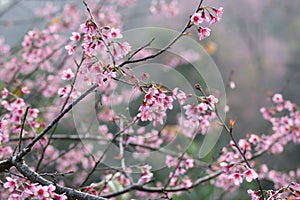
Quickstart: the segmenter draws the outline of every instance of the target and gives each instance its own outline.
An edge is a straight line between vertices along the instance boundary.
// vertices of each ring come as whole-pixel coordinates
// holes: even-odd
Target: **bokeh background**
[[[235,135],[242,137],[251,132],[262,134],[266,134],[271,131],[269,124],[264,121],[259,112],[260,107],[266,105],[269,92],[278,92],[283,93],[285,98],[300,104],[300,14],[300,0],[292,0],[285,1],[277,0],[244,0],[204,1],[204,5],[224,6],[224,14],[221,22],[213,25],[211,37],[199,43],[206,48],[221,72],[225,85],[230,80],[234,81],[236,85],[235,89],[228,90],[227,99],[230,110],[226,117],[236,119]],[[42,7],[50,2],[61,7],[66,3],[73,3],[84,9],[80,1],[59,0],[54,1],[22,0],[0,0],[0,35],[13,47],[12,51],[20,46],[25,33],[32,28],[45,26],[45,21],[35,16],[33,10],[38,7]],[[156,26],[179,30],[184,26],[189,17],[194,11],[198,1],[194,0],[179,0],[177,6],[179,13],[172,17],[167,13],[151,14],[149,10],[150,0],[137,0],[137,5],[119,11],[122,16],[123,30],[148,26]],[[282,154],[276,157],[266,156],[261,158],[276,170],[286,170],[295,169],[300,163],[299,155],[300,147],[291,146]],[[192,32],[192,37],[196,38],[196,31]],[[229,140],[225,137],[222,137],[225,143]]]

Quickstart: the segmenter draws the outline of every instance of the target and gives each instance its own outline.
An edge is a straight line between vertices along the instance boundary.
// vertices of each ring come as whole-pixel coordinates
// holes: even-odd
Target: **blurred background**
[[[221,21],[211,27],[212,33],[208,39],[198,42],[206,49],[213,59],[221,72],[225,85],[230,80],[235,81],[236,87],[227,91],[227,101],[230,108],[227,117],[236,120],[235,132],[238,137],[242,137],[249,133],[266,134],[271,131],[269,124],[264,121],[259,112],[260,107],[267,105],[267,99],[269,92],[276,92],[283,93],[285,99],[289,99],[299,105],[300,101],[300,14],[300,0],[283,1],[279,0],[245,0],[237,1],[233,0],[219,1],[204,1],[204,5],[224,7],[224,14]],[[34,16],[34,10],[38,7],[43,7],[49,2],[62,8],[67,3],[73,3],[84,9],[80,1],[62,1],[0,0],[0,34],[8,44],[12,46],[12,51],[20,45],[25,33],[35,27],[43,28],[46,22],[41,18]],[[156,26],[168,28],[180,31],[194,11],[199,1],[193,0],[187,1],[179,0],[174,9],[179,12],[175,15],[168,13],[161,13],[151,14],[149,8],[151,4],[150,0],[138,0],[135,6],[118,10],[122,16],[123,30],[148,26]],[[300,147],[290,145],[282,155],[274,157],[266,156],[261,158],[276,170],[286,170],[295,169],[300,163],[299,155]],[[192,36],[197,40],[196,30],[192,30]],[[229,140],[225,136],[224,140]]]

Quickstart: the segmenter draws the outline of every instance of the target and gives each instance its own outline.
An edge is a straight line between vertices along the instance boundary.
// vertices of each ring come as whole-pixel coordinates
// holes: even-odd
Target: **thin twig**
[[[102,160],[104,157],[106,153],[109,149],[110,147],[116,140],[121,134],[134,124],[136,123],[137,119],[136,119],[130,123],[125,127],[123,129],[116,133],[112,139],[106,147],[101,156],[94,165],[92,169],[88,174],[87,176],[84,180],[80,186],[81,187],[83,187],[90,177],[94,172],[96,169],[98,165]]]
[[[43,131],[39,134],[24,148],[22,150],[17,156],[19,159],[23,158],[26,154],[30,152],[32,147],[34,146],[36,142],[40,140],[52,127],[59,122],[61,118],[62,118],[77,104],[88,95],[95,90],[98,86],[96,84],[92,86],[80,96],[74,101],[62,112],[49,124],[48,125]]]
[[[22,124],[19,136],[19,140],[18,145],[15,149],[13,153],[14,156],[17,148],[18,146],[18,152],[22,151],[21,150],[21,144],[23,135],[24,127],[25,129],[25,124],[28,112],[30,107],[29,106],[27,107],[26,108]]]
[[[86,8],[89,14],[91,19],[96,27],[98,32],[100,36],[100,39],[103,43],[112,60],[114,67],[116,64],[115,58],[110,49],[107,43],[106,42],[104,37],[101,31],[101,30],[98,25],[93,14],[92,13],[86,1],[87,0],[82,0],[82,1]]]

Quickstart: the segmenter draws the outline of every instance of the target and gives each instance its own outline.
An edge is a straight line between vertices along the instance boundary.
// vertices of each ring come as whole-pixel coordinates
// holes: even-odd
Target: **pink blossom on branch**
[[[199,27],[198,30],[198,36],[199,40],[202,40],[210,36],[211,29],[207,27]]]

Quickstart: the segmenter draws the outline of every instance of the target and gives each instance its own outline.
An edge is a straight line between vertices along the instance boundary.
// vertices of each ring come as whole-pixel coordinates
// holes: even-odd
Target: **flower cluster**
[[[177,15],[179,12],[178,5],[178,1],[176,0],[172,0],[168,3],[164,0],[152,0],[151,3],[150,10],[152,14],[154,14],[161,13],[169,17]]]
[[[193,126],[199,127],[199,131],[203,134],[206,134],[210,126],[210,121],[211,121],[216,118],[216,115],[214,111],[215,105],[216,104],[218,103],[218,99],[212,95],[207,96],[209,97],[202,98],[203,100],[199,104],[193,105],[188,104],[184,106],[183,106],[187,120],[191,120],[189,121],[195,125]]]
[[[6,181],[3,186],[5,188],[12,193],[6,198],[9,200],[33,199],[48,200],[54,199],[57,200],[66,200],[67,196],[64,194],[56,194],[55,191],[56,187],[54,185],[42,186],[39,184],[33,184],[25,182],[20,182],[19,180],[11,178],[12,177],[6,177]]]
[[[160,148],[162,143],[163,143],[163,139],[161,137],[160,139],[159,133],[158,131],[154,129],[149,132],[148,133],[144,127],[141,127],[135,132],[139,135],[136,135],[130,134],[126,140],[125,143],[126,146],[131,145],[136,145],[135,150],[137,151],[133,153],[133,157],[137,159],[144,160],[147,158],[150,153],[150,149],[149,148],[145,148],[142,146],[146,146],[151,148],[158,149]]]
[[[171,95],[166,95],[170,92],[162,88],[158,88],[157,86],[153,85],[152,86],[152,87],[148,89],[147,93],[145,95],[144,100],[142,104],[139,108],[139,112],[137,116],[138,117],[139,117],[141,121],[153,121],[154,126],[162,125],[163,123],[164,117],[166,117],[166,111],[169,110],[173,109],[173,105],[174,97]]]
[[[237,148],[232,140],[228,148],[223,148],[217,162],[219,164],[212,165],[212,168],[208,172],[210,173],[220,169],[224,172],[219,177],[212,181],[213,184],[224,189],[224,190],[231,191],[237,188],[242,183],[244,178],[248,182],[258,177],[267,179],[275,183],[275,189],[279,189],[286,186],[292,182],[300,181],[292,177],[297,177],[298,172],[291,172],[286,176],[282,173],[277,172],[273,170],[269,170],[265,165],[262,165],[258,174],[252,169],[248,168],[246,164],[242,162],[244,160],[238,149],[238,147],[253,167],[256,163],[251,160],[257,153],[268,152],[272,154],[277,154],[282,153],[287,143],[291,141],[297,144],[299,143],[299,136],[300,132],[299,123],[300,116],[297,106],[288,100],[284,100],[281,94],[273,94],[270,99],[274,105],[268,108],[261,108],[261,112],[264,118],[272,124],[273,132],[271,135],[263,135],[259,136],[255,134],[250,134],[244,139],[239,139]],[[259,197],[259,192],[254,192],[249,189],[249,193],[253,199],[260,199],[258,198],[254,198],[257,194]]]
[[[192,186],[192,181],[188,175],[187,176],[187,171],[190,169],[194,168],[194,160],[190,158],[185,158],[183,161],[182,159],[178,165],[179,159],[168,155],[166,157],[166,165],[169,167],[167,168],[176,167],[175,172],[171,172],[169,176],[170,180],[170,186],[173,187],[182,185],[184,188],[188,188]]]
[[[24,99],[16,96],[5,88],[2,91],[2,97],[1,104],[6,111],[6,114],[4,114],[0,122],[0,144],[4,143],[9,141],[10,134],[19,134],[21,130],[22,117],[23,117],[26,111],[26,107],[29,106],[25,103]],[[40,111],[36,108],[29,108],[28,113],[26,120],[28,122],[29,126],[35,129],[39,128],[40,124],[37,120],[39,112]],[[25,94],[29,93],[28,89],[25,87],[21,89],[21,93]],[[28,132],[24,131],[24,135]]]
[[[202,40],[210,36],[211,29],[210,28],[201,26],[201,24],[203,24],[205,22],[209,23],[210,25],[215,24],[215,23],[220,21],[223,14],[223,7],[218,8],[210,7],[202,7],[199,12],[194,13],[191,18],[191,20],[192,24],[196,26],[197,28],[199,40]]]
[[[55,54],[57,50],[54,49],[59,49],[62,44],[61,37],[53,30],[51,28],[40,31],[38,30],[33,30],[29,31],[27,35],[25,35],[22,45],[24,50],[22,56],[26,63],[21,67],[21,72],[28,73],[32,72],[36,68],[38,63],[38,68],[49,72],[53,71],[51,60],[48,56],[52,56],[52,59],[55,59],[54,54],[57,56],[60,54]]]

